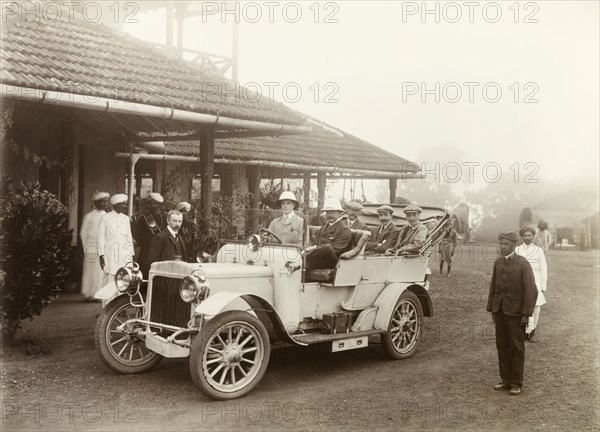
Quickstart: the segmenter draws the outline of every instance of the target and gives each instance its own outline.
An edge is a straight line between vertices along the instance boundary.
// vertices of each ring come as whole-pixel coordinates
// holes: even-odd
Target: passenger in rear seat
[[[306,267],[307,271],[312,270],[334,268],[341,254],[349,250],[352,246],[352,235],[351,231],[342,220],[343,211],[339,202],[336,198],[327,200],[323,209],[327,215],[327,224],[321,227],[315,237],[314,245],[306,249]]]
[[[426,226],[419,221],[419,216],[423,209],[415,205],[410,205],[403,209],[409,224],[402,228],[394,247],[386,250],[384,255],[398,255],[401,253],[417,253],[425,241],[428,234],[428,230]]]
[[[400,230],[394,224],[392,219],[393,209],[390,205],[383,205],[377,209],[380,222],[380,226],[371,229],[371,241],[367,242],[365,249],[366,254],[383,254],[388,248],[396,243]]]
[[[369,230],[365,223],[362,222],[358,217],[361,211],[364,207],[359,203],[354,201],[350,201],[352,202],[347,203],[346,208],[348,218],[345,223],[349,228],[357,230],[364,230],[368,231]]]

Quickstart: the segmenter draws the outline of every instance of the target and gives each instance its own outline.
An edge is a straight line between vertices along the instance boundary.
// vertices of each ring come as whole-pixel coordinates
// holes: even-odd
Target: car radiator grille
[[[186,327],[191,317],[191,307],[189,303],[185,303],[181,298],[179,291],[181,280],[173,278],[161,276],[155,276],[152,281],[152,287],[150,311],[150,321],[158,323],[181,327]]]

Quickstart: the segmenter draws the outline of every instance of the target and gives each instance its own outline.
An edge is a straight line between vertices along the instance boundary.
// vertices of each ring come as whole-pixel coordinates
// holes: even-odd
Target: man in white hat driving
[[[114,279],[117,270],[133,260],[134,250],[133,240],[131,231],[130,218],[126,215],[128,199],[127,195],[123,194],[115,194],[109,199],[113,207],[113,211],[105,214],[100,218],[98,229],[99,262],[101,267],[104,272],[103,285]]]
[[[80,234],[84,256],[81,286],[81,291],[86,301],[93,301],[94,295],[102,286],[103,271],[99,265],[98,240],[98,231],[100,218],[106,213],[106,208],[110,195],[105,192],[97,192],[93,197],[93,209],[84,216],[82,223]]]
[[[322,226],[315,237],[313,246],[307,248],[306,265],[307,270],[334,268],[340,255],[347,251],[351,248],[352,236],[350,229],[342,220],[343,211],[338,198],[332,198],[325,201],[323,211],[326,213],[327,221],[326,225]]]
[[[302,243],[303,223],[303,219],[296,215],[294,210],[297,209],[299,204],[293,192],[289,191],[284,191],[280,196],[278,201],[282,209],[283,215],[271,221],[268,229],[276,235],[281,240],[283,244],[294,244],[300,246]]]

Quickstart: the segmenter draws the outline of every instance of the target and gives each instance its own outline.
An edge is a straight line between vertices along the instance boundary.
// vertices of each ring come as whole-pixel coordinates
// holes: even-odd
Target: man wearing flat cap
[[[533,313],[538,294],[532,269],[527,259],[515,253],[515,249],[519,238],[517,232],[506,232],[499,235],[499,242],[501,255],[494,263],[487,305],[486,310],[492,313],[492,317],[495,327],[496,345],[498,354],[501,383],[494,386],[494,390],[509,390],[510,395],[520,395],[523,384],[525,353],[525,329],[530,317]]]
[[[410,204],[403,211],[406,217],[408,224],[401,229],[397,240],[394,246],[385,251],[385,255],[398,255],[402,253],[417,253],[424,243],[428,234],[428,230],[426,226],[420,222],[419,217],[422,210],[420,207]]]
[[[81,291],[86,301],[93,301],[95,294],[102,286],[103,271],[99,264],[98,241],[98,231],[100,218],[105,214],[108,201],[110,195],[105,192],[97,192],[93,197],[93,209],[84,216],[80,232],[80,236],[82,244],[84,256],[81,286]]]
[[[532,268],[536,285],[538,291],[538,295],[533,314],[530,318],[526,328],[526,337],[529,342],[534,343],[539,342],[535,335],[535,331],[539,318],[541,307],[547,302],[544,295],[547,285],[547,263],[543,249],[537,245],[533,244],[536,232],[535,228],[528,226],[525,226],[518,232],[524,243],[515,249],[516,253],[526,258],[530,264]]]
[[[351,229],[368,231],[368,227],[358,218],[358,216],[363,208],[363,205],[354,201],[352,201],[346,204],[346,211],[348,217],[346,221],[347,226]]]
[[[371,229],[371,241],[367,242],[365,249],[367,254],[383,254],[390,245],[395,245],[400,232],[400,230],[393,222],[393,208],[388,205],[382,205],[377,210],[380,222],[380,225]]]
[[[126,215],[128,199],[127,195],[123,194],[115,194],[110,198],[110,202],[113,207],[113,211],[105,214],[100,218],[98,228],[98,244],[100,257],[99,262],[101,267],[104,272],[103,279],[103,286],[113,280],[117,270],[133,260],[134,250],[134,245],[132,236],[130,218]]]

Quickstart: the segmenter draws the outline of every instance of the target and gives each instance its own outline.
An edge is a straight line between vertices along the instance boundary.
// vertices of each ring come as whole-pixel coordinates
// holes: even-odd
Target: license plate
[[[340,340],[332,341],[332,352],[336,352],[349,350],[367,347],[368,345],[368,336],[364,336],[362,337],[352,338]]]

